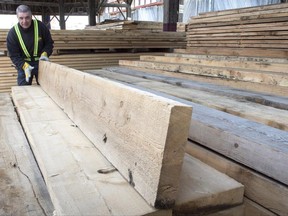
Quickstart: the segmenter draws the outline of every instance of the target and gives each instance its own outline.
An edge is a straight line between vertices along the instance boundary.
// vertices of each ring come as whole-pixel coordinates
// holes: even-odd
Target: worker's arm
[[[52,54],[54,45],[54,41],[53,40],[49,29],[41,22],[39,22],[39,26],[41,34],[41,41],[39,38],[39,46],[40,56],[44,56],[48,58]]]

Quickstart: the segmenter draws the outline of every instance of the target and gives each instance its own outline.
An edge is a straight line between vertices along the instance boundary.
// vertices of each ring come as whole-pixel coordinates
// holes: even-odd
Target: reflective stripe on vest
[[[22,49],[26,57],[25,60],[27,61],[31,61],[31,57],[26,47],[21,34],[17,23],[14,27],[20,43]],[[36,57],[37,57],[38,53],[38,24],[37,20],[33,20],[34,26],[34,49],[33,56]],[[40,58],[35,58],[33,59],[37,61]]]

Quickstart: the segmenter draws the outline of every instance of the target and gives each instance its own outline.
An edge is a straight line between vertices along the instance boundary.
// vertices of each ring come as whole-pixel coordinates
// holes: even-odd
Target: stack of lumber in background
[[[94,30],[52,30],[51,32],[54,42],[54,49],[51,61],[81,70],[86,69],[94,69],[106,66],[113,66],[118,65],[118,60],[123,59],[138,60],[139,56],[145,54],[141,52],[152,52],[156,54],[162,51],[169,51],[175,48],[186,48],[186,39],[185,32],[162,32],[150,30],[141,31],[111,30],[100,31]],[[0,32],[0,51],[3,51],[5,55],[0,56],[0,60],[1,64],[0,69],[0,74],[1,78],[0,85],[0,92],[5,92],[10,91],[10,87],[16,84],[17,71],[10,65],[12,65],[11,61],[5,56],[7,54],[6,39],[8,30],[1,29]]]
[[[187,49],[191,52],[198,54],[234,55],[270,57],[288,58],[288,50],[287,46],[288,42],[288,19],[287,15],[288,11],[288,3],[272,5],[231,10],[203,13],[196,17],[192,17],[187,28]]]
[[[163,31],[163,22],[143,21],[126,21],[128,20],[123,21],[115,20],[116,21],[110,20],[112,21],[106,20],[105,21],[100,23],[95,26],[86,26],[85,30],[86,29],[95,29],[100,30],[113,29],[132,30],[146,30]],[[177,25],[177,32],[185,32],[185,23],[182,23],[178,22]]]
[[[7,51],[6,41],[8,30],[9,29],[0,29],[0,52],[2,53],[6,53]]]
[[[283,75],[283,79],[287,79],[287,71],[277,72],[282,67],[283,71],[288,65],[288,61],[284,59],[264,59],[247,57],[235,58],[220,56],[206,56],[175,53],[168,53],[165,57],[149,56],[140,57],[141,61],[120,61],[121,67],[107,68],[103,70],[88,71],[93,74],[122,82],[175,98],[192,106],[193,112],[189,135],[190,142],[187,146],[187,152],[202,161],[235,179],[245,186],[245,201],[246,215],[286,215],[288,208],[288,186],[287,163],[282,161],[287,160],[288,144],[288,92],[287,83],[275,82],[279,74]],[[219,76],[200,73],[208,69],[220,73]],[[221,71],[234,72],[237,78],[221,75]],[[269,72],[264,70],[267,65],[271,67]],[[231,68],[226,64],[236,65]],[[280,63],[270,63],[276,60]],[[214,62],[216,66],[209,64]],[[246,76],[251,77],[246,80]]]
[[[55,51],[60,50],[87,49],[133,49],[137,48],[156,49],[185,48],[186,46],[186,32],[175,32],[143,31],[139,30],[139,31],[114,30],[110,29],[105,31],[99,30],[60,30],[52,30],[52,36],[55,42]]]
[[[123,49],[157,49],[186,48],[186,32],[168,32],[148,30],[137,30],[133,31],[121,30],[110,29],[105,31],[99,30],[51,30],[52,37],[54,41],[54,52],[59,53],[62,51],[84,50]],[[9,30],[0,30],[0,51],[7,51],[6,44],[6,37]]]
[[[163,53],[153,52],[142,53],[114,52],[109,53],[102,53],[80,54],[71,54],[51,55],[50,60],[56,63],[60,64],[77,69],[82,70],[95,69],[110,66],[117,66],[120,59],[133,60],[139,60],[140,55],[147,55],[151,54],[156,55],[163,55]],[[11,86],[17,85],[17,71],[12,65],[10,58],[6,56],[0,56],[0,92],[11,92]]]
[[[140,57],[140,61],[120,61],[121,67],[90,71],[93,74],[166,94],[192,105],[193,113],[189,136],[190,141],[186,152],[242,183],[245,187],[245,201],[246,215],[287,215],[288,209],[288,185],[287,164],[282,161],[287,160],[288,144],[288,65],[286,44],[287,4],[275,5],[234,10],[214,12],[203,14],[191,21],[187,37],[188,45],[186,50],[177,49],[172,53],[168,53],[163,56],[146,56]],[[239,45],[240,41],[244,41],[244,45]],[[205,18],[206,22],[201,23]]]

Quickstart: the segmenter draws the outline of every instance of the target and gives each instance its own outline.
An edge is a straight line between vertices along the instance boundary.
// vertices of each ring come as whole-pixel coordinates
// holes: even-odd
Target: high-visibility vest
[[[34,26],[34,49],[33,56],[35,61],[38,61],[39,59],[39,57],[37,57],[38,53],[38,22],[37,20],[33,20]],[[31,61],[31,57],[26,47],[21,34],[17,23],[14,27],[20,43],[22,49],[25,55],[26,56],[25,61]]]

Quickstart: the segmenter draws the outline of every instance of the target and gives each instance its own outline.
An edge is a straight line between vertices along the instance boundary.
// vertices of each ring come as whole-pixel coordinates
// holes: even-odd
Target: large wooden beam
[[[12,88],[13,99],[30,144],[44,178],[56,211],[56,215],[111,215],[171,215],[171,210],[157,210],[150,206],[131,186],[116,169],[97,149],[54,101],[38,86],[18,86]]]
[[[176,196],[184,153],[184,147],[186,143],[191,116],[192,108],[183,104],[121,84],[88,74],[50,62],[40,62],[39,76],[39,80],[42,87],[59,105],[96,146],[142,196],[153,206],[160,208],[166,208],[174,205]]]
[[[142,215],[150,212],[154,215],[160,214],[167,215],[172,211],[158,211],[148,206],[133,188],[119,174],[115,169],[93,146],[74,124],[43,90],[38,87],[30,86],[28,87],[13,87],[13,97],[21,120],[33,150],[44,176],[56,207],[56,212],[60,214],[69,214],[86,215],[94,210],[97,215],[106,214],[105,207],[99,208],[103,200],[114,215]],[[197,213],[212,212],[228,208],[242,203],[244,190],[244,187],[233,179],[219,172],[196,159],[188,155],[185,155],[180,180],[180,184],[176,204],[174,211],[178,213]],[[49,109],[49,113],[43,113],[42,109]],[[86,195],[88,189],[91,196]],[[67,191],[73,187],[73,191]],[[128,207],[133,205],[133,209]],[[102,170],[102,174],[98,172]],[[103,199],[96,197],[103,197]]]

